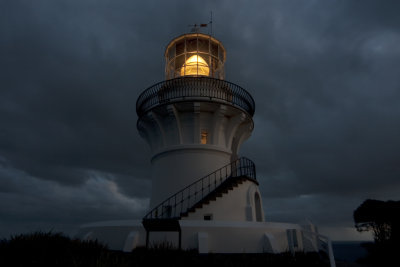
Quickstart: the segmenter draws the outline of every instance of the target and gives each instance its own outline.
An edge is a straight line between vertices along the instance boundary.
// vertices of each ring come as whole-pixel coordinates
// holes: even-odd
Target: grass
[[[291,253],[273,254],[199,254],[195,251],[183,251],[175,249],[170,244],[158,244],[149,249],[143,248],[138,248],[129,253],[109,250],[106,246],[96,241],[85,241],[68,238],[61,233],[43,232],[34,232],[36,233],[18,235],[12,237],[8,240],[5,239],[0,241],[0,266],[4,267],[9,266],[83,266],[87,267],[96,266],[100,267],[107,266],[116,266],[120,267],[131,266],[191,266],[196,267],[221,266],[237,267],[256,266],[329,266],[328,262],[316,253],[296,253],[295,257]]]

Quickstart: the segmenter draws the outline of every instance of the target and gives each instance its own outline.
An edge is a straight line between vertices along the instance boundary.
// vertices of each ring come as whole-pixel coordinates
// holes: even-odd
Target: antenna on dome
[[[210,23],[209,21],[210,27],[210,35],[211,37],[213,33],[212,28],[212,10],[210,13]]]
[[[194,33],[198,33],[200,32],[200,28],[203,28],[208,27],[209,24],[210,26],[209,36],[210,34],[212,37],[212,12],[211,10],[210,19],[209,23],[201,24],[196,24],[188,25],[188,27],[192,27],[190,31],[190,32]]]

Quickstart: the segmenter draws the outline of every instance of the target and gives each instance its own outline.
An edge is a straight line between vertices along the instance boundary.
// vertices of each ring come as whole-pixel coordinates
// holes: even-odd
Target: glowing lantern
[[[210,71],[207,63],[202,57],[197,55],[193,55],[187,59],[185,63],[182,67],[181,70],[181,76],[192,75],[197,75],[208,76]]]

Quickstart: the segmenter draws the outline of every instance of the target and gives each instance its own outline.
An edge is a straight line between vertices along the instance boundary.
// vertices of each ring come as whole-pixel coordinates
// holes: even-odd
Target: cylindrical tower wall
[[[235,107],[217,102],[202,101],[202,102],[191,101],[187,102],[180,102],[158,106],[140,118],[139,123],[140,132],[150,145],[153,155],[151,160],[152,166],[152,187],[151,208],[180,190],[197,180],[228,164],[237,158],[237,154],[241,143],[249,137],[253,128],[253,121],[247,113]]]
[[[166,199],[187,186],[203,177],[228,164],[231,160],[231,153],[225,151],[221,151],[200,145],[183,147],[176,150],[172,150],[156,155],[152,160],[152,192],[150,206],[152,208],[159,204]]]

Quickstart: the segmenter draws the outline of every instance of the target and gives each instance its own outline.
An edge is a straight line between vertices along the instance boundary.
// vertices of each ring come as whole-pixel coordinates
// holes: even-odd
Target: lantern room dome
[[[165,51],[166,69],[165,68],[166,79],[170,79],[187,76],[205,76],[220,79],[224,79],[224,66],[226,55],[225,49],[220,41],[209,35],[198,33],[191,33],[182,35],[172,40],[168,45]]]

